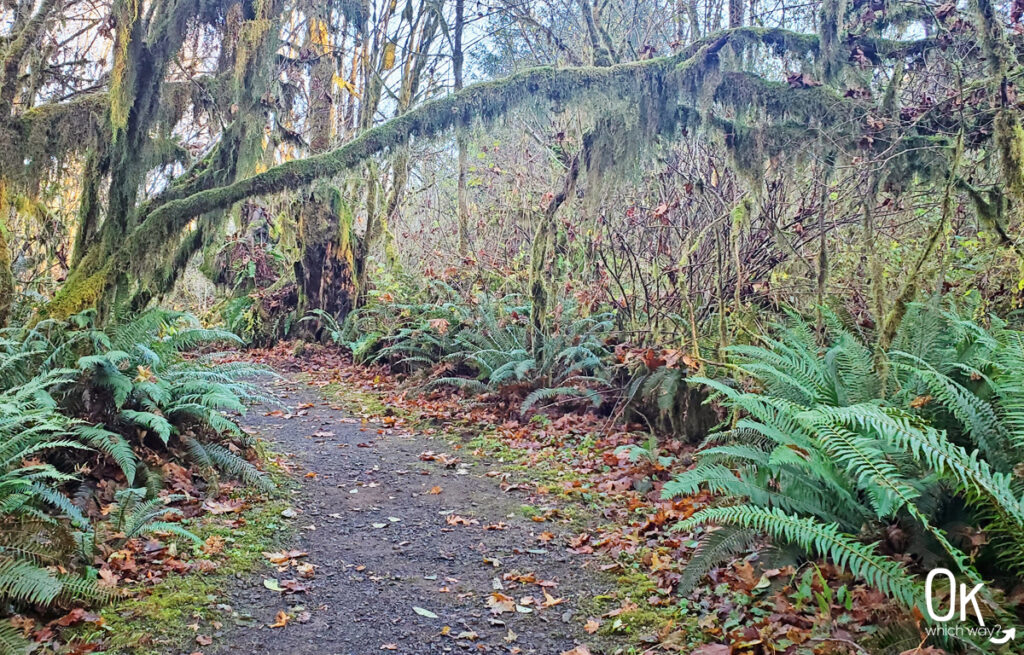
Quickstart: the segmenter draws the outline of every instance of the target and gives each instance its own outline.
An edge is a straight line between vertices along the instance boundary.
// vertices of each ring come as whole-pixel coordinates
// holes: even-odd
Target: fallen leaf
[[[303,551],[295,550],[288,550],[290,551],[272,552],[262,552],[263,556],[265,557],[273,563],[278,565],[286,563],[293,559],[305,557],[309,554]]]
[[[223,537],[216,535],[211,535],[206,540],[202,548],[202,552],[209,554],[217,554],[223,551],[225,544]]]
[[[278,611],[275,617],[275,622],[267,626],[273,628],[279,628],[284,627],[289,623],[290,618],[286,612],[282,611]]]
[[[446,517],[446,523],[449,525],[461,525],[466,526],[475,525],[480,522],[476,519],[469,519],[453,514]]]
[[[415,606],[411,609],[417,614],[424,617],[431,619],[436,619],[440,617],[431,611],[421,607]]]
[[[99,583],[100,585],[112,588],[117,586],[118,582],[120,581],[120,577],[114,573],[109,567],[103,566],[98,573],[99,577]]]
[[[272,591],[282,592],[285,590],[280,585],[277,579],[263,579],[263,586]]]
[[[245,503],[240,499],[233,499],[221,502],[207,499],[203,504],[202,507],[211,514],[218,515],[230,513],[238,513],[242,511]]]
[[[488,598],[487,605],[493,614],[498,615],[505,613],[516,611],[516,604],[514,599],[499,592],[493,592]]]
[[[551,607],[563,603],[565,600],[565,598],[555,598],[549,594],[545,589],[543,592],[545,598],[544,602],[540,604],[544,607]]]

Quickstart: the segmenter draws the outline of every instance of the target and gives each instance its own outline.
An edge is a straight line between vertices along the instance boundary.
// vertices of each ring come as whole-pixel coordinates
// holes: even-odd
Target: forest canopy
[[[342,278],[331,294],[357,296],[382,248],[393,223],[416,212],[417,182],[450,172],[439,151],[456,134],[462,156],[487,129],[530,134],[547,153],[549,179],[589,139],[580,187],[589,215],[607,214],[605,168],[633,168],[685,146],[720,145],[738,182],[726,205],[762,204],[771,176],[805,184],[825,169],[855,184],[878,204],[932,187],[971,200],[977,219],[1007,247],[1016,248],[1007,230],[1024,194],[1020,117],[1014,88],[1019,72],[1019,8],[980,2],[961,7],[823,3],[812,8],[717,6],[643,7],[647,23],[631,26],[619,7],[461,7],[426,3],[373,7],[343,2],[320,7],[264,3],[132,3],[106,5],[49,2],[11,5],[4,54],[2,175],[12,263],[20,282],[42,284],[43,315],[64,317],[87,307],[135,312],[168,293],[197,254],[209,266],[225,236],[241,233],[255,209],[280,221],[301,260],[333,243],[331,253],[306,262],[296,280],[302,305],[348,307],[349,300],[307,297],[325,269]],[[867,252],[872,312],[898,317],[908,292],[883,289],[882,251]],[[344,212],[322,199],[318,215],[283,221],[288,193],[335,195]],[[455,190],[461,255],[469,253],[468,203],[485,199],[463,184]],[[14,226],[27,236],[49,217],[62,225],[59,241],[21,247]],[[465,38],[471,39],[470,85],[464,84]],[[783,258],[809,264],[805,255],[783,245]],[[768,207],[761,206],[749,220],[758,223]],[[434,148],[428,162],[412,155]],[[953,217],[939,217],[937,235]],[[466,156],[458,164],[465,182]]]

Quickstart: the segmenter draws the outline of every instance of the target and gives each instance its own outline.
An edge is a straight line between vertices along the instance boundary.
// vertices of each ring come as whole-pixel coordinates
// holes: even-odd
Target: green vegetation
[[[0,10],[0,597],[4,613],[43,617],[119,598],[108,553],[152,536],[193,547],[195,504],[246,489],[270,492],[256,445],[236,421],[250,403],[270,403],[253,379],[267,370],[212,353],[219,345],[266,347],[257,358],[336,371],[326,383],[366,374],[388,398],[348,388],[347,408],[396,420],[438,419],[551,494],[652,524],[636,527],[625,563],[656,555],[654,610],[639,601],[625,632],[650,624],[648,613],[687,616],[677,650],[692,647],[690,619],[714,617],[716,602],[779,651],[823,650],[823,643],[766,638],[784,625],[753,620],[749,579],[781,553],[796,569],[776,600],[818,606],[814,636],[851,650],[838,617],[866,626],[881,619],[874,607],[840,610],[871,587],[911,616],[924,604],[921,577],[939,565],[985,587],[985,615],[1009,626],[1024,620],[1024,602],[1015,582],[1024,572],[1024,126],[1024,6],[1020,0],[811,1],[487,0],[468,9],[464,0],[8,0]],[[744,653],[755,640],[732,624],[713,636]],[[165,610],[189,587],[177,581],[150,597]],[[12,648],[26,633],[2,621],[0,642]]]
[[[172,505],[188,498],[183,494],[166,493],[164,475],[156,464],[176,459],[189,463],[213,491],[222,474],[268,490],[271,483],[251,462],[228,449],[252,447],[247,437],[223,411],[245,412],[243,401],[264,398],[252,382],[238,381],[236,376],[255,376],[265,372],[251,365],[217,364],[213,354],[186,361],[180,353],[202,344],[231,342],[237,338],[229,333],[201,328],[192,316],[153,310],[106,332],[94,327],[92,313],[76,315],[69,322],[43,321],[31,327],[5,329],[0,335],[0,367],[5,372],[0,391],[0,542],[0,596],[16,609],[40,607],[50,610],[110,601],[123,595],[123,590],[101,583],[92,564],[101,543],[121,547],[129,540],[154,533],[167,534],[202,543],[181,521],[182,512]],[[26,644],[17,630],[5,623],[2,638],[8,649],[16,650]],[[110,503],[105,518],[97,511],[103,503]]]
[[[260,570],[267,563],[263,552],[280,548],[289,542],[293,532],[280,518],[280,512],[289,506],[283,499],[260,500],[257,504],[235,516],[245,521],[244,528],[229,528],[214,516],[187,527],[204,542],[213,537],[224,541],[223,558],[212,572],[171,577],[145,590],[140,597],[117,601],[102,608],[103,626],[78,630],[76,637],[86,643],[101,639],[108,644],[108,652],[146,655],[164,653],[169,648],[190,649],[197,634],[188,625],[200,622],[206,630],[211,622],[247,621],[245,616],[233,617],[216,606],[230,603],[228,592],[237,576]],[[281,490],[290,484],[287,478],[277,474],[274,478]]]
[[[1024,517],[1019,479],[1012,470],[1021,461],[1019,395],[1024,335],[995,320],[989,328],[933,305],[913,305],[890,349],[879,358],[830,314],[827,346],[821,348],[811,326],[797,318],[762,345],[730,347],[740,378],[755,381],[757,392],[744,391],[722,381],[693,379],[712,388],[720,402],[732,412],[728,430],[710,435],[693,469],[678,475],[663,488],[666,496],[687,495],[705,487],[722,496],[724,505],[705,509],[677,525],[682,530],[710,522],[725,527],[706,536],[701,553],[690,563],[693,583],[700,574],[750,543],[750,530],[764,532],[813,554],[827,557],[909,607],[924,608],[923,585],[913,572],[946,566],[974,581],[995,580],[1003,586],[1013,584],[1021,575]],[[913,545],[911,568],[885,541],[896,525]],[[998,601],[989,593],[987,610],[999,614]],[[990,537],[981,543],[971,541],[969,535],[983,532]]]

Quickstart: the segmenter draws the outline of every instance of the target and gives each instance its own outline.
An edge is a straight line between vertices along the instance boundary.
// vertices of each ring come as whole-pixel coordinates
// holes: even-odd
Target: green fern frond
[[[757,535],[755,531],[741,527],[727,526],[707,533],[700,541],[697,548],[691,556],[676,586],[676,593],[686,597],[712,569],[747,551],[756,539]]]
[[[777,509],[768,509],[741,505],[737,506],[704,509],[676,525],[679,530],[691,530],[699,525],[711,524],[740,526],[766,533],[776,539],[796,544],[808,552],[831,559],[835,565],[848,571],[906,607],[917,607],[924,611],[923,602],[924,594],[922,585],[899,563],[877,552],[874,544],[863,544],[843,533],[837,524],[824,524],[812,518],[794,516]]]

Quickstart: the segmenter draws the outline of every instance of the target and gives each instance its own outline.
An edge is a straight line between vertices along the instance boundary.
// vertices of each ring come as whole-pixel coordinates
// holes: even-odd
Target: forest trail
[[[254,408],[244,421],[294,466],[293,476],[302,482],[292,502],[296,535],[288,547],[306,554],[293,558],[284,572],[269,563],[265,571],[242,580],[231,594],[231,619],[209,653],[357,655],[386,652],[427,655],[454,651],[556,655],[596,641],[584,632],[579,603],[610,586],[604,574],[582,567],[586,557],[565,552],[562,539],[567,528],[551,521],[539,523],[525,517],[521,507],[529,500],[519,491],[503,492],[499,465],[466,454],[457,464],[423,460],[423,453],[453,453],[447,438],[366,424],[344,412],[312,386],[284,379],[273,390],[290,411],[285,415]],[[309,589],[298,594],[270,590],[275,579],[286,588],[293,578]],[[306,562],[316,567],[313,579],[303,580],[295,567]],[[272,628],[281,611],[289,617],[285,626]],[[513,576],[532,576],[538,583],[516,582]]]

